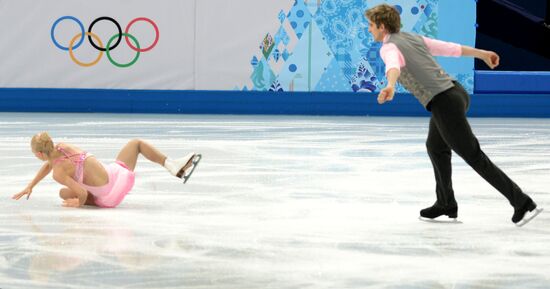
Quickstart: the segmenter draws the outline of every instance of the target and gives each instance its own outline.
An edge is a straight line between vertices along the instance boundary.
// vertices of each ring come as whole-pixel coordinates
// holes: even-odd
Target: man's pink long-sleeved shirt
[[[391,43],[386,43],[390,36],[391,35],[387,35],[384,39],[384,43],[380,50],[380,54],[386,66],[386,74],[390,69],[395,68],[400,71],[402,67],[406,67],[406,62],[401,52],[395,44]],[[459,44],[434,39],[422,36],[425,44],[428,49],[433,56],[441,56],[458,57],[462,56],[462,46]]]

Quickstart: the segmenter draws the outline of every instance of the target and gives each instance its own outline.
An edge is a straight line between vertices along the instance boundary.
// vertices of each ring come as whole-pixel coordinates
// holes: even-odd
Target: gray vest
[[[441,67],[434,59],[424,42],[421,36],[403,32],[391,34],[387,42],[395,44],[402,54],[405,60],[405,67],[401,68],[401,73],[398,81],[410,92],[415,96],[424,107],[428,107],[427,106],[434,96],[453,87],[453,80]]]

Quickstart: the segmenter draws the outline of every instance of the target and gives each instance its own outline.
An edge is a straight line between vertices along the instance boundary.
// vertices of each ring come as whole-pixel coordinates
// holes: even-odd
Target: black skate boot
[[[511,220],[514,223],[518,226],[522,226],[524,225],[538,215],[542,210],[543,209],[537,209],[537,205],[532,199],[528,198],[528,200],[521,206],[514,209],[514,213]],[[530,216],[526,216],[528,212],[532,212],[534,213]]]
[[[432,206],[424,209],[420,211],[420,216],[424,218],[430,219],[434,219],[440,216],[445,215],[449,217],[449,218],[456,219],[457,217],[457,213],[458,209],[456,205],[455,206],[451,206],[445,207],[440,205],[436,203]]]

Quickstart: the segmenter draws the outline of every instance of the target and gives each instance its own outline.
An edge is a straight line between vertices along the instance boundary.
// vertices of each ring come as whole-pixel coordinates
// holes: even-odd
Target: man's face
[[[368,30],[372,35],[375,41],[380,42],[382,42],[386,34],[384,25],[382,23],[378,28],[375,22],[369,20],[369,28]]]

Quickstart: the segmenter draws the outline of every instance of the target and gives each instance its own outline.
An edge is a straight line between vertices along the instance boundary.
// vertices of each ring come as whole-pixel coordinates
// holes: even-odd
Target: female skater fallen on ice
[[[84,205],[89,205],[107,208],[113,208],[119,205],[134,185],[135,175],[134,170],[140,153],[149,160],[163,166],[173,175],[184,180],[184,184],[188,180],[201,158],[200,154],[192,153],[183,158],[171,160],[145,141],[137,139],[132,140],[122,148],[116,159],[115,163],[107,165],[103,164],[92,155],[72,145],[65,143],[59,143],[55,145],[46,131],[33,136],[31,143],[32,151],[37,158],[45,162],[35,177],[25,189],[11,198],[18,200],[26,195],[28,200],[34,187],[53,170],[53,179],[65,187],[60,190],[60,196],[63,200],[63,207],[80,207]]]

